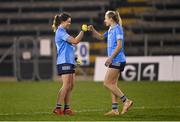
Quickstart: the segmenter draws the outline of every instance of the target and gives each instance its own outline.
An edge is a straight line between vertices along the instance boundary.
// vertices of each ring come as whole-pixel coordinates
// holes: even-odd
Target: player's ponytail
[[[116,17],[117,15],[119,25],[123,26],[122,25],[122,20],[118,11],[116,11]]]
[[[60,23],[59,18],[58,14],[57,16],[56,14],[54,17],[52,28],[53,32],[57,32],[56,31]]]
[[[64,21],[66,21],[70,18],[71,18],[70,14],[65,12],[64,12],[59,15],[55,15],[54,18],[53,22],[52,27],[53,32],[57,32],[55,31],[57,30],[59,25]]]

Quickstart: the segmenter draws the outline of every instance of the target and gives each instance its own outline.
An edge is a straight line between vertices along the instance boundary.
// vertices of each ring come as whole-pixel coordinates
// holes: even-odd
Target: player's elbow
[[[103,35],[102,37],[101,35],[100,40],[102,40],[103,42],[104,38]]]
[[[74,43],[76,46],[80,41],[76,39],[76,41]]]
[[[117,45],[116,49],[117,48],[119,50],[123,47],[121,45]]]
[[[79,42],[80,41],[75,40],[71,43],[77,45]]]
[[[122,45],[120,41],[117,43],[117,47],[116,47],[119,51],[122,47]]]
[[[104,37],[102,36],[100,36],[96,39],[103,41],[104,39]]]
[[[70,38],[70,42],[71,44],[75,44],[75,45],[79,43],[79,40],[78,40],[74,38]]]

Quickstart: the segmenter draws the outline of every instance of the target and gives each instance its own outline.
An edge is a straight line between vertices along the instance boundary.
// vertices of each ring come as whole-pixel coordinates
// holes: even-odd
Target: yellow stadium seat
[[[123,25],[127,25],[134,24],[137,22],[137,19],[129,19],[126,18],[122,19],[122,21]]]
[[[97,56],[98,55],[90,55],[90,63],[94,63]]]
[[[150,7],[122,7],[117,9],[120,14],[124,14],[135,13],[139,13],[142,12],[140,13],[150,11],[154,10]]]
[[[95,49],[93,50],[101,49],[105,49],[107,46],[107,44],[101,41],[96,43],[91,43],[90,45],[90,49]]]

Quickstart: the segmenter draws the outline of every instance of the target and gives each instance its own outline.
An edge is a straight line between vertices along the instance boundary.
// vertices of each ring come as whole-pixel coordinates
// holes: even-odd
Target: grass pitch
[[[89,82],[76,82],[75,87],[73,93],[71,105],[76,114],[75,116],[57,116],[52,114],[52,111],[56,103],[56,97],[59,89],[62,84],[57,82],[51,82],[47,81],[35,82],[23,81],[25,82],[0,82],[0,120],[6,120],[4,121],[13,120],[23,121],[30,120],[43,120],[52,121],[56,120],[69,121],[119,121],[153,121],[157,121],[180,120],[180,82],[119,82],[119,85],[122,89],[126,95],[134,101],[134,105],[127,114],[121,116],[111,117],[105,117],[103,114],[111,109],[111,101],[109,92],[103,87],[102,83]],[[121,101],[119,107],[120,111],[122,107]]]

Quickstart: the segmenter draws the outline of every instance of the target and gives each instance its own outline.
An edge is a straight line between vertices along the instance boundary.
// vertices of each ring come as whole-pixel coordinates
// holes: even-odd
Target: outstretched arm
[[[98,32],[96,30],[92,25],[89,25],[88,28],[88,30],[92,32],[94,38],[101,40],[104,40],[104,36]]]

